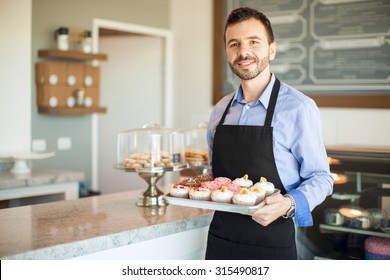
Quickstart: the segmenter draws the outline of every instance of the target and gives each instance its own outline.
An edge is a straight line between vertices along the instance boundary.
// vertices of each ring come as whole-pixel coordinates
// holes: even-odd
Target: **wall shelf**
[[[83,107],[64,108],[54,107],[56,108],[42,107],[38,107],[38,112],[43,114],[58,115],[82,115],[94,113],[104,113],[107,111],[106,107],[89,107],[91,108]]]
[[[107,56],[106,54],[98,53],[86,53],[81,51],[73,50],[69,50],[65,51],[56,49],[44,49],[38,51],[38,56],[42,58],[55,58],[68,59],[82,61],[103,60],[107,60]]]

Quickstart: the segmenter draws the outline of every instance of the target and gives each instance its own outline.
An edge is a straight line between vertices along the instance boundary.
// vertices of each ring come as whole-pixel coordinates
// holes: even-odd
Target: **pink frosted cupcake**
[[[228,189],[229,190],[233,192],[234,193],[238,193],[241,189],[241,187],[232,183],[229,183],[231,184],[226,185]]]
[[[214,183],[213,181],[208,181],[210,182],[203,182],[201,185],[202,187],[210,189],[212,191],[217,190],[221,188],[221,186],[218,186],[220,185]]]
[[[216,186],[216,187],[220,189],[223,185],[227,185],[226,186],[231,184],[232,183],[231,179],[230,179],[226,177],[218,177],[214,179],[213,182]]]

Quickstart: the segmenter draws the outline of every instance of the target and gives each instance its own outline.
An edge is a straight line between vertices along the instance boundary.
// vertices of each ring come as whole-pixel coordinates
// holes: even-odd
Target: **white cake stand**
[[[37,153],[29,151],[25,152],[15,153],[14,154],[8,155],[4,155],[0,156],[1,159],[5,159],[14,162],[14,164],[10,171],[11,173],[18,174],[27,174],[31,172],[31,168],[30,170],[28,163],[28,160],[31,160],[44,159],[52,157],[55,155],[55,152],[45,153]]]

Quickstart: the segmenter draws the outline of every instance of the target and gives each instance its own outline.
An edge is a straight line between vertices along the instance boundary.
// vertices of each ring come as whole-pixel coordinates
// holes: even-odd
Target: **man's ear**
[[[277,44],[278,43],[274,42],[270,44],[270,55],[269,59],[272,60],[274,60],[276,56],[276,52]]]

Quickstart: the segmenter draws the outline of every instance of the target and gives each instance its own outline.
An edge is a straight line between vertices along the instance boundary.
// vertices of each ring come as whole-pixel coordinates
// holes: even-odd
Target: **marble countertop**
[[[10,172],[6,171],[0,172],[0,190],[5,189],[31,186],[42,185],[54,184],[78,181],[84,181],[85,177],[84,173],[79,171],[59,170],[53,169],[55,170],[34,170],[30,173],[26,174],[14,174]]]
[[[206,226],[210,223],[213,211],[208,210],[170,205],[164,208],[152,208],[135,206],[141,190],[102,195],[78,199],[5,209],[0,210],[0,259],[67,259],[127,245],[197,228]]]

